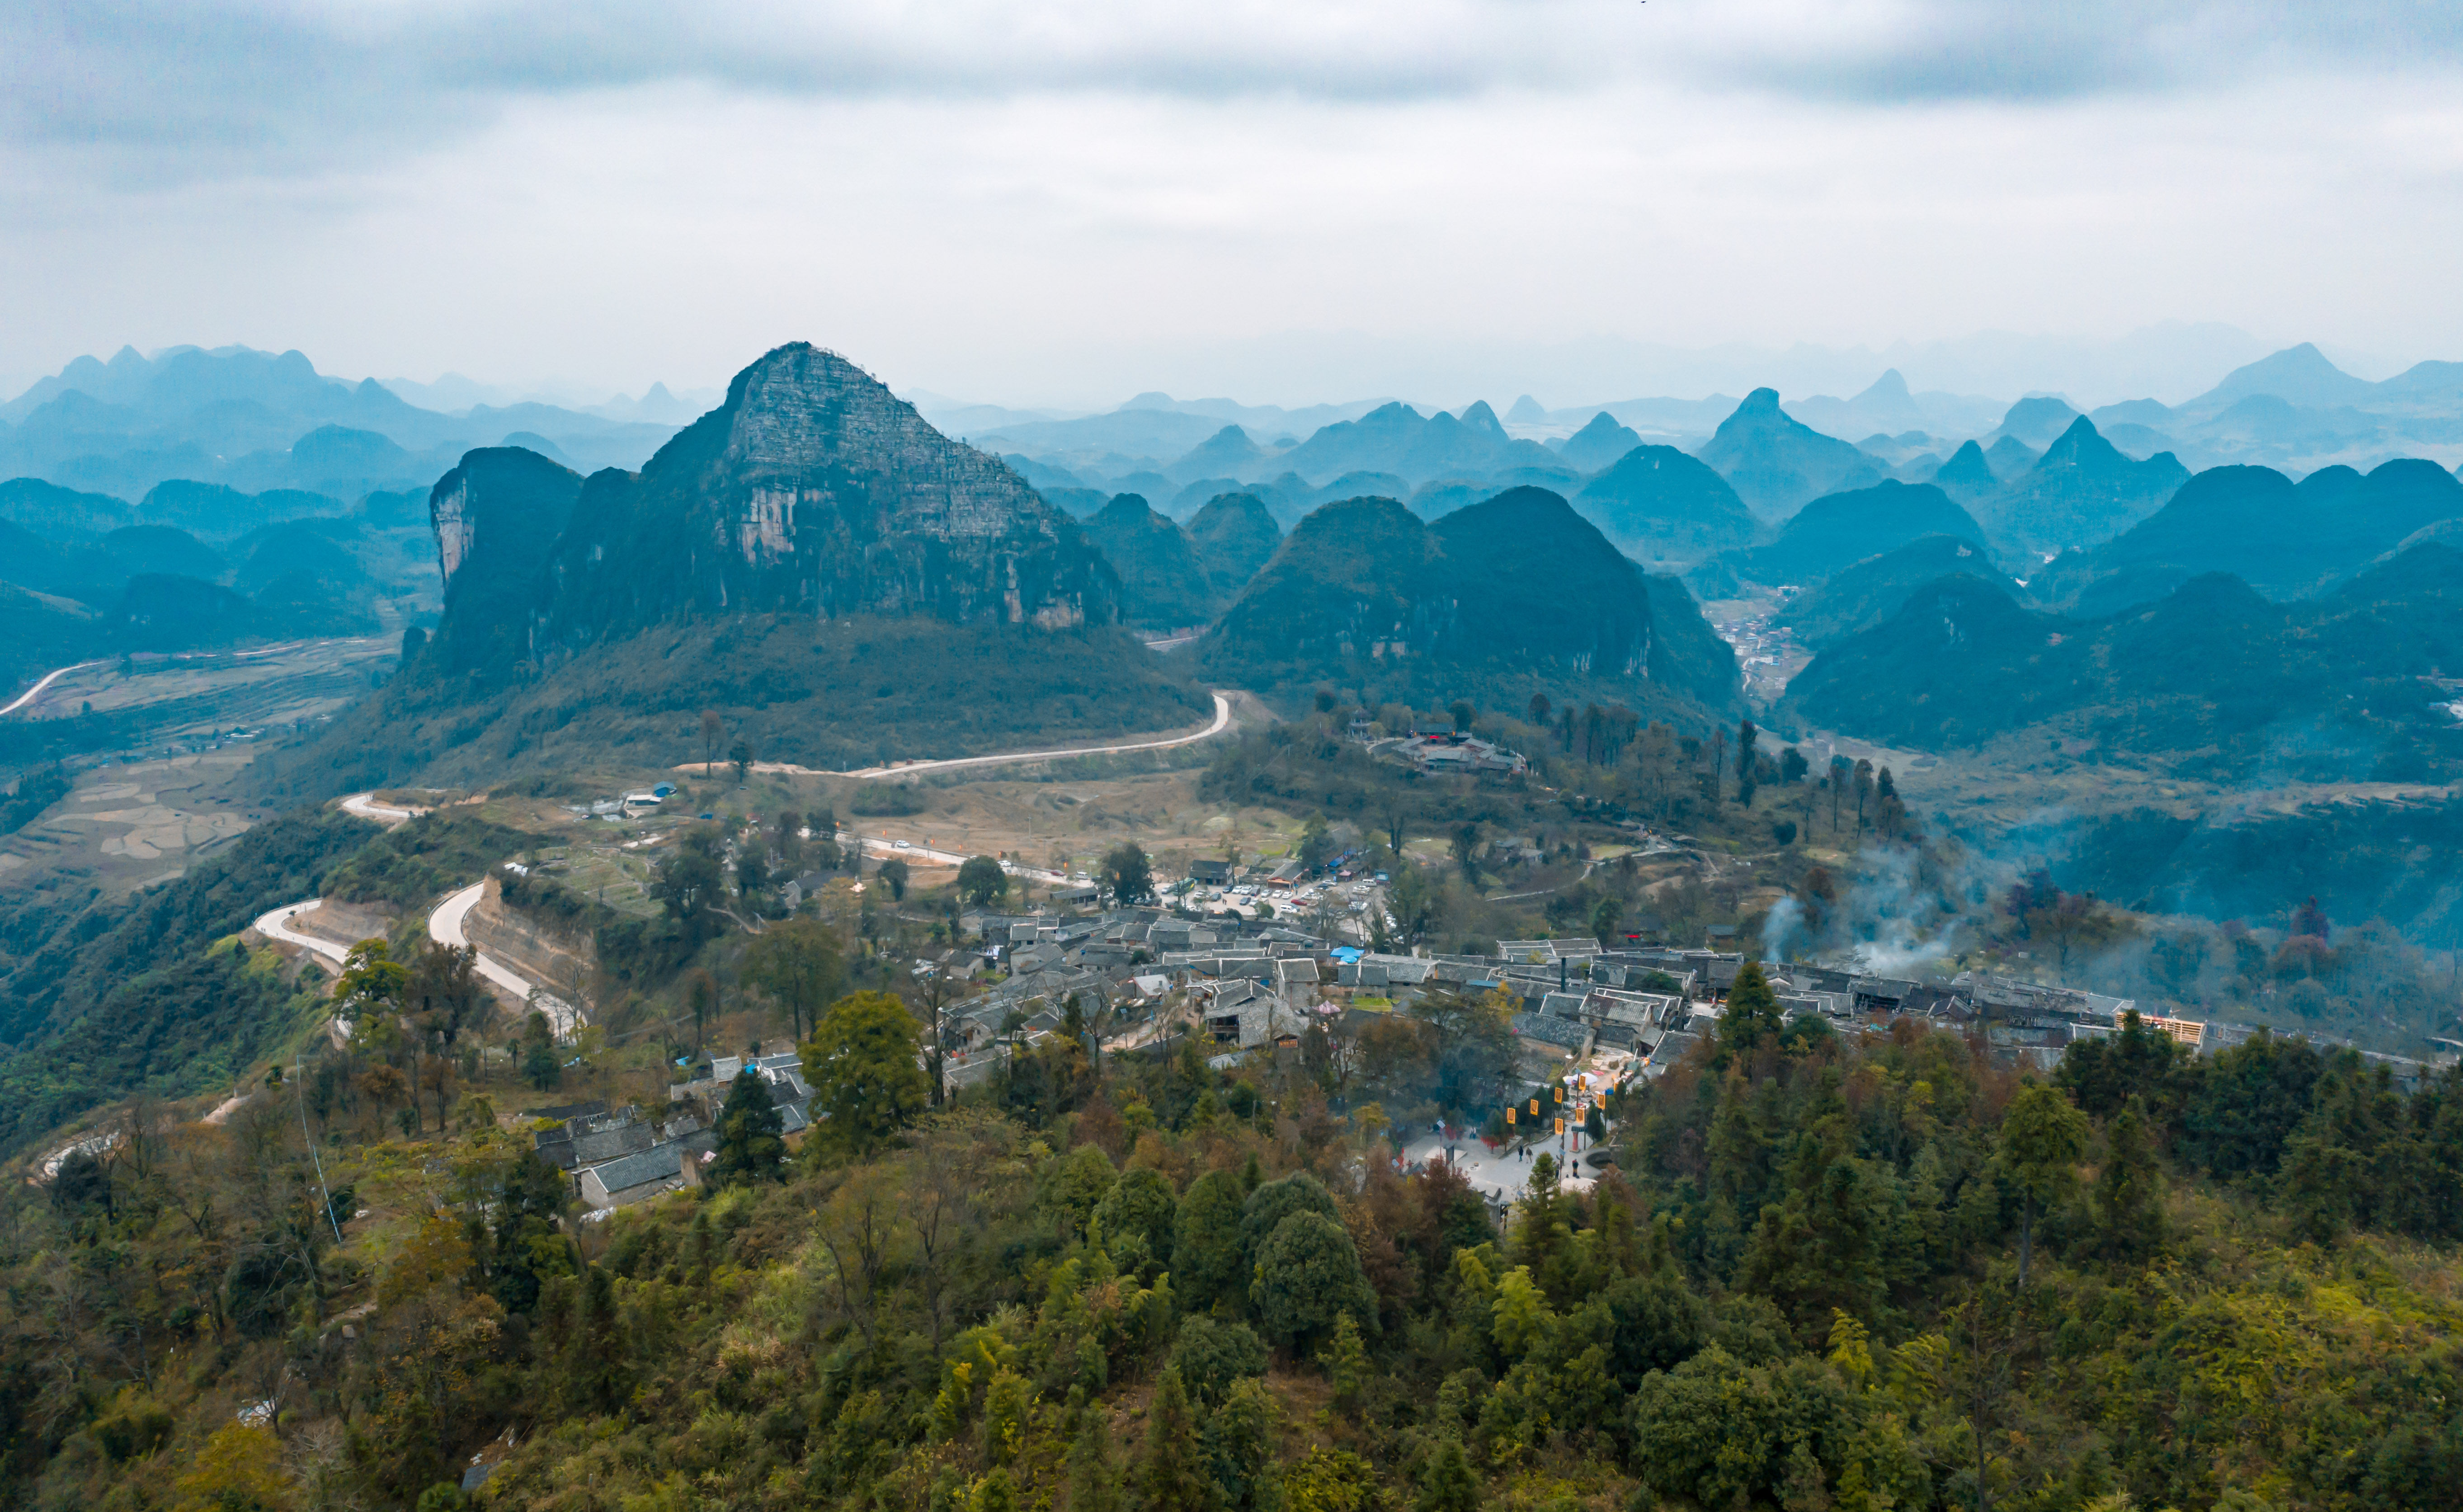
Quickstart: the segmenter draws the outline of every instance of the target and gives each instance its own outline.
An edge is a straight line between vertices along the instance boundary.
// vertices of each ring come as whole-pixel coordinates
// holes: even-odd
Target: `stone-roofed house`
[[[584,1170],[580,1179],[582,1200],[594,1209],[622,1207],[697,1183],[697,1171],[688,1176],[685,1149],[679,1143],[669,1141]]]

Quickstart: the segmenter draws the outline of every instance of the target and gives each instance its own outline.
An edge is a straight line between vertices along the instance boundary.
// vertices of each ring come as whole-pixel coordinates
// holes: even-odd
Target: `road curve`
[[[1206,730],[1187,734],[1136,742],[1006,754],[972,757],[926,760],[859,770],[837,775],[861,778],[902,777],[918,773],[1015,763],[1086,756],[1120,754],[1170,748],[1198,742],[1223,733],[1232,723],[1232,702],[1224,691],[1216,690],[1212,693],[1215,709],[1214,720]]]
[[[1022,763],[1078,756],[1130,753],[1171,748],[1204,740],[1223,733],[1232,723],[1232,704],[1225,691],[1214,690],[1215,717],[1206,729],[1191,734],[1125,743],[1011,753],[970,757],[921,760],[850,771],[834,771],[780,762],[752,762],[752,772],[795,776],[819,776],[872,779],[937,771]],[[672,770],[687,772],[709,765],[702,762],[678,763]]]
[[[581,1020],[578,1011],[571,1004],[546,991],[543,985],[530,982],[482,952],[477,952],[466,937],[464,919],[484,894],[484,880],[447,897],[428,916],[429,936],[439,944],[474,950],[474,970],[484,978],[524,999],[530,999],[534,984],[539,986],[535,1002],[548,1017],[558,1040],[570,1039]]]
[[[305,949],[339,964],[346,960],[349,948],[330,940],[294,931],[287,926],[294,915],[321,907],[324,899],[317,897],[283,906],[269,911],[253,921],[253,928],[268,938]]]
[[[52,670],[18,697],[0,709],[0,716],[13,713],[36,698],[55,681],[70,672],[88,667],[102,665],[101,660],[74,664]]]
[[[364,792],[347,797],[339,800],[339,805],[345,812],[393,827],[428,811],[417,808],[401,808],[376,803],[371,793]]]

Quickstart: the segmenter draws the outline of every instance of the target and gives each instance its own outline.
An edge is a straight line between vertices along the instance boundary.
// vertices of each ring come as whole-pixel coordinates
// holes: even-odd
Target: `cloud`
[[[0,9],[0,141],[100,164],[115,180],[149,183],[302,172],[447,143],[491,124],[513,103],[669,84],[802,99],[971,99],[1076,94],[1387,105],[1516,91],[1573,94],[1624,84],[1762,92],[1849,106],[1974,100],[2023,102],[2235,83],[2277,71],[2450,68],[2463,50],[2463,11],[2420,0],[2369,0],[2332,8],[2278,3],[2008,5],[2005,0],[1081,0],[1023,6],[1012,0],[842,0],[819,6],[754,0],[720,8],[620,0],[587,7],[489,0],[316,6],[234,0],[35,0]]]

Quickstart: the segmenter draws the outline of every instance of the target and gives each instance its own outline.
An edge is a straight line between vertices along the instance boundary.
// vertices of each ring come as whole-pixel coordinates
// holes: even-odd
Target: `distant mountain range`
[[[2048,726],[2084,750],[2154,760],[2206,780],[2239,780],[2264,761],[2278,777],[2321,780],[2405,780],[2454,757],[2457,737],[2441,690],[2424,679],[2463,666],[2463,552],[2430,540],[2406,549],[2319,598],[2278,605],[2228,574],[2195,576],[2163,598],[2104,620],[2083,621],[2034,611],[2014,601],[2004,586],[1965,575],[1939,580],[1912,593],[1895,614],[1826,648],[1788,686],[1786,716],[1885,743],[1929,749],[1973,746],[2030,727]]]
[[[172,479],[229,485],[249,493],[295,488],[351,501],[373,490],[428,486],[465,451],[524,431],[545,440],[583,467],[636,466],[674,431],[673,425],[614,420],[542,405],[477,405],[453,415],[417,407],[373,379],[352,384],[319,375],[302,354],[182,347],[147,359],[126,348],[106,362],[85,356],[0,406],[0,476],[33,476],[83,491],[135,498]]]

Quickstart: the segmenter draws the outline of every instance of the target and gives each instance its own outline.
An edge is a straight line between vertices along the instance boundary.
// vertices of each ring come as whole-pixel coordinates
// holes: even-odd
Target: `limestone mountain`
[[[1101,511],[1084,520],[1085,535],[1099,546],[1120,579],[1119,601],[1123,624],[1159,629],[1201,625],[1212,618],[1219,603],[1191,541],[1179,525],[1153,510],[1143,496],[1133,493],[1116,494]]]
[[[429,505],[447,590],[440,628],[422,656],[297,762],[267,777],[275,791],[307,794],[430,772],[458,780],[518,763],[607,759],[666,765],[698,753],[702,710],[766,757],[826,766],[977,750],[1025,732],[1057,738],[1182,724],[1208,706],[1203,694],[1121,630],[1121,579],[1082,530],[996,458],[943,437],[884,387],[838,356],[799,342],[774,350],[737,375],[721,405],[676,435],[638,474],[607,468],[585,479],[518,448],[473,451],[433,489]]]
[[[1208,501],[1183,527],[1211,592],[1217,610],[1232,603],[1273,556],[1283,536],[1265,504],[1255,494],[1244,492],[1220,494]]]
[[[1753,390],[1695,454],[1719,472],[1758,518],[1782,520],[1814,498],[1872,484],[1885,476],[1882,465],[1851,444],[1814,430],[1783,412],[1776,390],[1765,387]]]
[[[1553,447],[1563,463],[1585,472],[1593,472],[1609,466],[1644,443],[1640,434],[1603,411],[1597,414],[1579,430]]]
[[[1680,591],[1651,588],[1639,570],[1558,494],[1529,488],[1512,490],[1427,524],[1393,499],[1362,498],[1328,504],[1306,517],[1201,645],[1201,660],[1211,673],[1259,688],[1297,690],[1324,681],[1396,696],[1473,695],[1519,706],[1533,690],[1622,698],[1635,707],[1699,719],[1703,707],[1732,703],[1737,686],[1733,653],[1711,636],[1712,652],[1695,633],[1656,634],[1653,617],[1690,611]]]
[[[1918,591],[1947,577],[1965,576],[1987,581],[2016,601],[2024,592],[1994,565],[1981,544],[1949,535],[1928,535],[1847,566],[1784,607],[1774,621],[1792,629],[1804,644],[1818,649],[1889,619]]]
[[[1730,555],[1725,558],[1744,579],[1767,583],[1805,583],[1829,577],[1847,566],[1928,536],[1946,536],[1976,543],[1988,538],[1974,518],[1936,486],[1885,480],[1868,488],[1828,495],[1808,504],[1787,522],[1774,542]]]
[[[1575,507],[1623,551],[1643,562],[1667,559],[1688,562],[1750,543],[1757,530],[1752,514],[1726,479],[1709,465],[1670,446],[1634,446],[1589,482],[1574,497]]]
[[[2191,573],[2231,572],[2272,599],[2293,598],[2346,577],[2429,525],[2463,515],[2463,483],[2431,461],[2400,459],[2384,463],[2365,476],[2347,466],[2320,469],[2296,484],[2271,468],[2241,466],[2214,468],[2189,479],[2161,509],[2118,537],[2077,558],[2054,563],[2060,581],[2082,592],[2087,581],[2126,570],[2172,567]]]
[[[593,475],[588,497],[556,548],[556,590],[540,625],[543,656],[640,628],[677,612],[927,615],[956,624],[1032,624],[1047,627],[1113,623],[1118,614],[1116,578],[1076,524],[1040,498],[1000,460],[947,440],[883,385],[837,355],[798,342],[775,349],[734,378],[724,405],[679,433],[635,476],[611,470]]]
[[[2012,548],[2050,554],[2109,538],[2154,513],[2189,478],[2189,471],[2169,452],[2136,461],[2118,451],[2083,415],[2076,417],[2031,469],[1978,504],[1976,514],[1995,541]]]

